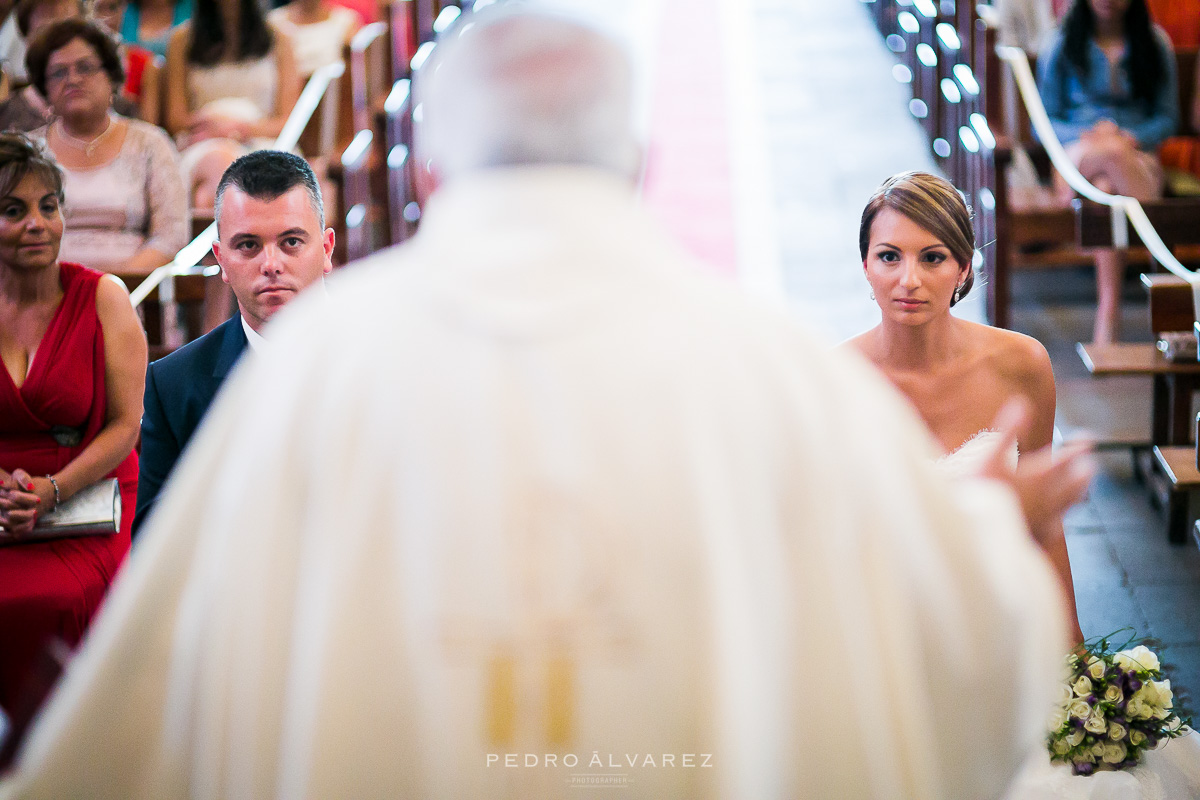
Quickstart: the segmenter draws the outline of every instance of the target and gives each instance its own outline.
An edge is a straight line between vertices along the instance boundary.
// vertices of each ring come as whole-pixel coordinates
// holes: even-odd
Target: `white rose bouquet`
[[[1107,636],[1092,644],[1085,643],[1083,655],[1072,653],[1067,658],[1068,676],[1061,690],[1059,706],[1051,717],[1047,742],[1051,760],[1071,764],[1076,775],[1091,775],[1097,770],[1121,770],[1137,764],[1145,750],[1154,748],[1163,740],[1185,735],[1188,722],[1172,710],[1173,698],[1169,680],[1163,680],[1158,655],[1143,645],[1119,650],[1110,647]]]

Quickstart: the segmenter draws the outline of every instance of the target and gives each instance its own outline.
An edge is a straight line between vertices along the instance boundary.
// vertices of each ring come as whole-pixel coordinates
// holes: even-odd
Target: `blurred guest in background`
[[[192,14],[192,0],[130,0],[124,14],[120,29],[121,36],[126,43],[143,47],[160,57],[165,57],[169,41],[173,28],[189,20]]]
[[[23,71],[25,44],[20,34],[15,14],[16,0],[0,0],[0,62],[0,68],[10,80],[14,70],[19,69]]]
[[[162,59],[144,47],[121,41],[121,28],[127,6],[126,0],[93,0],[90,11],[91,16],[120,41],[120,55],[125,74],[125,80],[120,94],[136,108],[138,118],[156,125],[160,123],[161,91],[160,81],[161,68],[158,62]]]
[[[0,103],[0,131],[11,131],[28,132],[45,125],[53,118],[53,112],[44,95],[34,85],[28,85]],[[16,12],[19,28],[26,43],[30,42],[45,28],[57,21],[81,16],[83,12],[82,0],[20,0]],[[24,84],[28,79],[27,66],[23,58],[19,78],[13,76],[15,81]]]
[[[1179,115],[1174,52],[1166,34],[1151,23],[1145,0],[1073,0],[1058,31],[1044,47],[1038,62],[1038,83],[1044,104],[1057,136],[1084,177],[1102,190],[1148,201],[1162,195],[1163,171],[1154,150],[1178,128]],[[1092,341],[1106,344],[1118,338],[1120,297],[1125,255],[1117,249],[1104,249],[1095,252],[1098,304]],[[1056,173],[1061,201],[1068,202],[1074,193]]]
[[[352,11],[358,16],[360,26],[376,21],[380,19],[380,2],[377,0],[329,0],[334,5],[343,7]]]
[[[267,19],[275,29],[284,32],[293,44],[298,74],[305,79],[319,68],[342,60],[343,50],[360,26],[359,17],[353,11],[325,0],[294,0],[286,5],[272,10]]]
[[[258,0],[197,0],[192,19],[172,33],[166,64],[167,99],[165,113],[166,128],[180,141],[185,176],[195,208],[211,209],[219,177],[235,158],[253,149],[270,146],[280,132],[301,90],[291,43],[287,35],[268,27]]]
[[[189,222],[186,193],[174,144],[162,129],[140,120],[124,118],[112,112],[111,103],[124,78],[116,42],[92,20],[72,19],[52,25],[35,41],[28,58],[34,85],[48,97],[57,119],[35,133],[47,143],[65,173],[65,212],[67,227],[62,244],[62,257],[108,272],[137,275],[147,273],[171,260],[187,240]]]

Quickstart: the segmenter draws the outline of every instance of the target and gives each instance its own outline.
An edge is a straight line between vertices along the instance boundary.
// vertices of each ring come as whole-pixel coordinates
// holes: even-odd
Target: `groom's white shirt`
[[[866,365],[811,338],[788,320],[709,279],[644,217],[627,185],[588,169],[498,170],[446,185],[432,200],[415,241],[355,267],[328,302],[301,297],[272,327],[273,358],[247,361],[215,404],[61,688],[31,739],[6,797],[245,797],[580,798],[579,776],[624,774],[623,798],[997,798],[1040,731],[1065,641],[1058,584],[1024,530],[1014,497],[1001,485],[969,480],[951,491],[933,470],[934,446],[909,408]]]

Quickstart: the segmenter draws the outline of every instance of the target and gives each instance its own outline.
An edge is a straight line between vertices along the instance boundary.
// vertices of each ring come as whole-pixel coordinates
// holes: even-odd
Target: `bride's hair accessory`
[[[1173,695],[1169,680],[1163,679],[1159,660],[1156,654],[1143,644],[1126,650],[1135,638],[1130,638],[1120,647],[1109,647],[1110,635],[1082,644],[1080,652],[1067,655],[1068,678],[1060,690],[1059,705],[1050,720],[1047,742],[1051,760],[1071,764],[1075,775],[1090,775],[1099,770],[1123,770],[1138,764],[1144,751],[1155,748],[1161,741],[1186,735],[1190,721],[1173,711]]]

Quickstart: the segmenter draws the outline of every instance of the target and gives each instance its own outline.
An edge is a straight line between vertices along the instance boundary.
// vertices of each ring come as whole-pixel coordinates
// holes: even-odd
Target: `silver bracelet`
[[[54,508],[57,508],[60,502],[60,492],[59,487],[55,479],[51,474],[44,475],[51,483],[54,490],[55,502]]]

